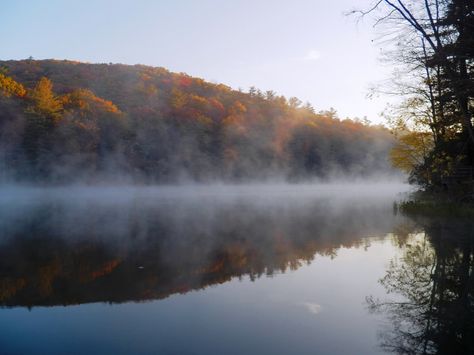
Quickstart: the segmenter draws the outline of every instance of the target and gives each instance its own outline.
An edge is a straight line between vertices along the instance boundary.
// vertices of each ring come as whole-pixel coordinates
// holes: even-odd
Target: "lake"
[[[471,354],[474,348],[473,315],[473,222],[409,217],[397,213],[394,203],[402,198],[409,188],[401,184],[274,185],[134,187],[0,188],[0,354],[435,354]]]

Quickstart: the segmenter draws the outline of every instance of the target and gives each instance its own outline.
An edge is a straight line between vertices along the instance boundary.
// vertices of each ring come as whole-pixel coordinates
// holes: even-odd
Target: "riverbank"
[[[465,218],[470,217],[474,217],[474,203],[473,196],[469,195],[456,195],[445,193],[438,193],[419,191],[411,194],[407,199],[394,204],[394,210],[403,214],[414,216],[447,217],[460,217]]]

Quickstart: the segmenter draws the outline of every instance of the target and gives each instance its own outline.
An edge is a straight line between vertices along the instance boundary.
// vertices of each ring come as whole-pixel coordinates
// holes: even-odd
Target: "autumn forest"
[[[390,354],[405,355],[474,354],[474,0],[198,1],[103,0],[99,1],[3,0],[0,13],[1,52],[0,67],[0,354],[112,354],[277,355]]]
[[[395,141],[387,128],[371,125],[363,120],[339,119],[335,110],[319,111],[295,98],[286,98],[271,91],[264,92],[252,87],[246,92],[183,74],[173,73],[165,69],[140,65],[90,64],[63,60],[29,60],[0,62],[0,161],[3,180],[62,183],[79,181],[93,183],[103,179],[151,183],[190,180],[199,182],[221,180],[234,182],[277,178],[289,181],[297,181],[347,176],[363,177],[383,173],[387,175],[393,172],[387,157]]]

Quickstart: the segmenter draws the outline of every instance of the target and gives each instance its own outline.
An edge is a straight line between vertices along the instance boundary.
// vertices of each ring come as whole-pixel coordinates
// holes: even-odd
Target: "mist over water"
[[[65,349],[74,349],[71,339],[80,339],[83,345],[71,352],[128,353],[132,347],[136,353],[220,353],[239,354],[261,349],[260,353],[284,354],[295,348],[300,354],[313,353],[316,343],[322,354],[343,353],[355,348],[362,354],[378,353],[376,340],[377,318],[363,309],[364,298],[369,295],[382,295],[386,292],[377,284],[391,255],[397,255],[391,234],[408,221],[393,212],[393,202],[402,198],[410,187],[399,183],[378,183],[288,184],[276,183],[245,185],[104,186],[32,187],[6,186],[0,187],[0,300],[2,319],[0,341],[11,352],[29,352],[34,347],[45,353],[58,354]],[[347,323],[351,318],[365,327],[341,329],[338,325]],[[22,332],[29,335],[28,345],[17,340]],[[334,338],[340,336],[347,340],[344,346]],[[175,342],[177,337],[186,337],[187,343]],[[89,319],[78,317],[78,311]]]
[[[102,250],[95,267],[99,268],[110,259],[119,260],[117,266],[134,268],[151,262],[157,270],[170,268],[183,271],[188,280],[193,279],[188,289],[205,285],[200,279],[206,271],[196,272],[192,270],[205,270],[221,262],[222,255],[233,253],[232,248],[237,248],[246,262],[236,267],[230,262],[231,274],[236,276],[284,269],[294,261],[304,258],[311,260],[315,253],[336,249],[342,245],[352,245],[369,236],[384,236],[392,231],[399,217],[393,214],[393,202],[402,197],[409,187],[402,184],[360,184],[345,184],[289,185],[285,184],[263,185],[196,185],[147,187],[127,186],[105,187],[68,187],[40,188],[4,187],[0,189],[0,244],[4,249],[0,254],[20,253],[17,257],[29,260],[30,254],[21,255],[26,242],[40,258],[64,259],[84,247]],[[54,302],[54,297],[62,294],[53,292],[53,300],[43,296],[36,299],[40,304]],[[64,271],[66,276],[74,275],[74,270]],[[48,250],[41,252],[43,245],[51,245]],[[30,265],[33,272],[39,265]],[[60,248],[62,252],[55,253],[54,248]],[[75,255],[81,260],[87,255]]]
[[[214,228],[224,217],[236,225],[245,226],[253,218],[262,217],[270,219],[273,224],[283,223],[278,217],[284,216],[288,220],[295,218],[310,219],[319,216],[325,220],[325,225],[330,225],[330,221],[348,213],[358,213],[362,212],[366,215],[363,220],[378,220],[367,211],[377,213],[382,209],[391,208],[394,200],[403,196],[410,189],[407,185],[399,183],[354,183],[287,184],[277,183],[275,184],[229,185],[222,184],[206,185],[136,186],[135,185],[101,186],[34,187],[0,186],[0,231],[2,240],[9,237],[13,230],[24,228],[27,223],[39,224],[60,235],[63,239],[70,240],[74,236],[87,235],[86,230],[94,230],[99,237],[110,234],[112,243],[120,237],[130,238],[149,233],[148,231],[132,231],[133,228],[147,228],[158,220],[165,219],[167,224],[184,227],[190,223],[195,223],[201,228]]]

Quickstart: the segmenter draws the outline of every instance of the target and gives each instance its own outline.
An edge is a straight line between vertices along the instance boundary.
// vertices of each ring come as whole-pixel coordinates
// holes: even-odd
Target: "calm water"
[[[450,221],[407,218],[394,213],[393,203],[407,187],[399,185],[369,185],[281,186],[240,186],[139,188],[0,189],[0,354],[380,354],[392,352],[403,354],[471,354],[473,347],[472,276],[474,224],[464,221]]]

